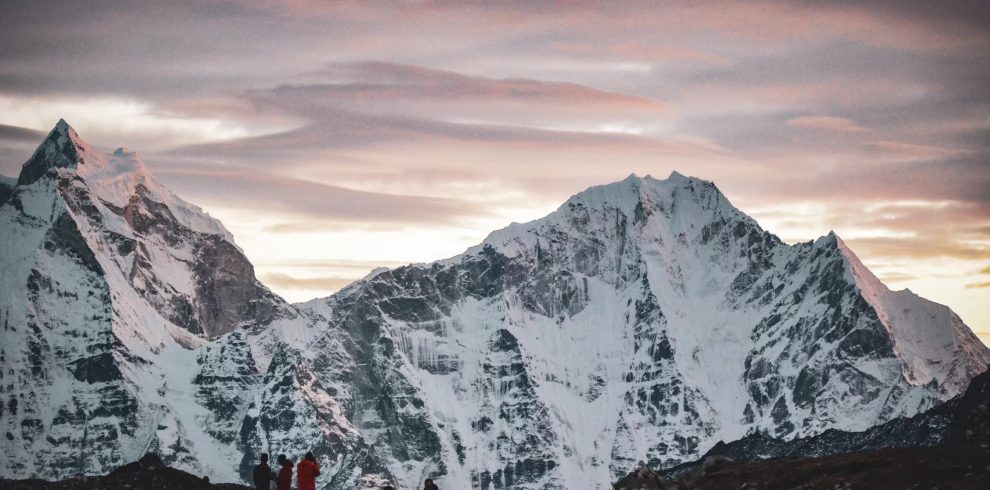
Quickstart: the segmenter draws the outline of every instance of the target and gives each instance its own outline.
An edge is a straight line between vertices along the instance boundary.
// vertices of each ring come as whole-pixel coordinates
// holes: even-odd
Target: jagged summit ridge
[[[55,226],[63,236],[73,235],[78,254],[87,257],[92,268],[100,271],[130,294],[136,293],[163,314],[177,327],[172,333],[182,339],[182,328],[201,336],[213,337],[229,331],[245,321],[242,314],[228,309],[259,309],[260,305],[244,304],[236,307],[228,301],[239,303],[260,295],[269,306],[285,303],[268,291],[253,277],[253,268],[234,243],[232,235],[220,222],[180,198],[156,180],[137,154],[121,149],[108,154],[90,145],[64,120],[60,120],[22,168],[22,172],[5,205],[10,218],[20,222],[29,217],[38,225],[37,233],[57,233],[44,227]],[[12,248],[21,247],[25,253],[34,253],[34,245],[9,243]],[[245,285],[226,291],[243,276],[251,277]],[[25,240],[52,240],[43,234],[34,239],[25,234]],[[27,272],[35,259],[25,256]],[[184,339],[187,344],[196,340]]]
[[[613,212],[622,215],[620,236],[622,241],[643,240],[649,245],[666,239],[696,247],[696,241],[708,243],[717,229],[732,228],[736,238],[747,236],[756,237],[781,258],[804,246],[787,246],[774,235],[763,230],[755,220],[733,206],[712,182],[683,175],[675,171],[665,180],[631,175],[621,181],[592,187],[573,196],[551,215],[528,223],[516,224],[493,233],[479,246],[468,250],[467,256],[489,245],[508,255],[517,257],[539,248],[540,237],[560,232],[577,242],[593,240],[604,230],[589,225],[595,218],[608,222]],[[950,309],[919,297],[908,291],[890,291],[859,259],[833,229],[827,234],[809,243],[814,249],[836,253],[847,281],[853,284],[875,311],[889,333],[897,355],[905,361],[904,374],[911,383],[921,385],[936,379],[941,381],[951,395],[964,391],[968,379],[980,371],[983,345]],[[651,252],[662,259],[684,261],[673,257],[669,248],[661,247]],[[655,213],[662,218],[653,223],[648,223]],[[746,271],[734,271],[741,275],[753,273],[747,265]],[[929,323],[931,318],[939,318],[939,322]],[[712,256],[711,265],[720,262]]]
[[[632,174],[620,181],[608,184],[593,186],[572,196],[550,215],[527,223],[516,223],[492,233],[479,245],[468,250],[468,255],[488,245],[512,255],[514,244],[526,240],[525,235],[539,234],[539,230],[553,228],[564,230],[571,235],[587,235],[593,228],[591,220],[611,220],[609,213],[622,216],[623,232],[678,237],[710,232],[715,227],[720,227],[729,221],[737,221],[747,228],[763,231],[755,221],[734,207],[712,182],[693,177],[687,177],[675,171],[666,179],[661,181],[650,176],[641,177]],[[663,219],[650,224],[651,228],[647,230],[640,229],[652,215],[660,215]]]
[[[0,448],[0,475],[7,477],[43,476],[54,480],[78,473],[103,473],[150,448],[201,473],[236,479],[236,463],[208,466],[189,457],[187,447],[208,458],[234,458],[237,451],[229,439],[215,441],[200,421],[225,404],[197,401],[196,369],[198,348],[235,329],[264,327],[278,318],[294,316],[296,311],[257,281],[252,266],[220,223],[179,198],[157,181],[135,154],[121,151],[109,154],[87,144],[62,120],[48,135],[22,169],[21,177],[0,211],[0,353],[0,432],[5,439]],[[212,380],[213,386],[251,386],[256,380]],[[232,369],[241,376],[257,376],[255,369]]]
[[[84,162],[83,156],[89,152],[89,146],[81,140],[76,132],[64,119],[60,119],[37,149],[29,160],[25,162],[18,178],[18,185],[24,185],[31,184],[44,175],[52,168],[74,168],[80,163]]]
[[[830,236],[848,264],[848,272],[855,282],[864,299],[870,304],[891,336],[897,354],[905,362],[904,375],[911,383],[921,385],[936,382],[948,393],[954,396],[964,391],[968,385],[970,378],[985,368],[986,356],[980,355],[987,349],[978,338],[949,307],[925,299],[908,290],[892,291],[870,271],[840,237],[831,232]]]
[[[124,208],[136,196],[144,196],[167,207],[172,216],[183,225],[199,232],[219,235],[234,245],[233,235],[218,221],[212,218],[200,208],[181,199],[154,178],[145,164],[136,153],[119,148],[111,153],[106,153],[95,148],[84,140],[64,119],[60,119],[35,151],[30,159],[25,162],[18,178],[17,185],[30,185],[54,169],[66,169],[82,179],[99,201],[117,208]]]

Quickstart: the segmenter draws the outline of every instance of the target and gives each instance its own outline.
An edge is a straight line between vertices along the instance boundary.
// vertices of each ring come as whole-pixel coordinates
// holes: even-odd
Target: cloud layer
[[[504,224],[538,217],[584,187],[637,173],[663,176],[674,170],[715,181],[735,203],[787,240],[808,240],[834,229],[894,287],[907,287],[954,307],[975,329],[990,330],[990,181],[990,10],[976,2],[744,2],[728,8],[722,2],[565,2],[255,2],[8,2],[0,22],[0,174],[15,174],[44,131],[62,116],[96,144],[137,148],[159,176],[184,196],[224,219],[254,261],[285,264],[284,240],[294,242],[296,259],[361,261],[361,270],[341,273],[274,265],[259,268],[270,285],[294,299],[323,294],[381,263],[428,260],[456,253]]]

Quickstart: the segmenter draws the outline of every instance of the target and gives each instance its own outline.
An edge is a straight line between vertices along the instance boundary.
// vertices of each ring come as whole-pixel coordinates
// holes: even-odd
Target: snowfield
[[[0,211],[0,432],[0,477],[60,479],[78,473],[101,474],[154,450],[169,464],[220,482],[244,479],[261,451],[297,457],[314,450],[323,464],[322,489],[376,488],[388,481],[411,488],[432,477],[443,488],[605,488],[643,461],[655,468],[692,460],[717,443],[759,432],[787,440],[833,428],[859,432],[896,417],[913,415],[960,393],[990,362],[990,352],[949,308],[883,285],[836,235],[787,246],[733,206],[713,183],[675,173],[663,180],[640,176],[582,191],[545,218],[500,229],[464,254],[432,263],[380,270],[324,299],[289,306],[256,280],[252,266],[223,225],[157,182],[133,152],[94,150],[61,120],[26,164]]]

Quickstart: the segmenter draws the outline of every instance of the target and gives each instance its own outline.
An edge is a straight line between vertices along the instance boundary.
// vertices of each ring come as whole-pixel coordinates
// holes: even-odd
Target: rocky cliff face
[[[0,207],[2,226],[19,231],[0,238],[3,279],[3,379],[5,455],[4,477],[61,476],[78,472],[99,473],[152,449],[173,465],[230,482],[246,476],[258,452],[320,455],[324,489],[395,483],[408,488],[431,476],[445,488],[604,488],[642,461],[657,468],[695,459],[717,443],[757,432],[784,439],[815,435],[828,429],[863,430],[896,417],[913,415],[957,394],[990,362],[990,353],[949,308],[882,286],[835,234],[794,246],[783,243],[729,203],[712,183],[675,174],[664,180],[637,177],[580,192],[546,218],[500,230],[460,256],[432,263],[379,271],[327,298],[289,307],[257,282],[248,263],[221,225],[154,182],[135,156],[123,150],[107,155],[92,149],[61,123],[27,164],[10,199]]]
[[[0,176],[0,205],[2,205],[9,197],[12,192],[14,187],[15,187],[18,180],[3,176]]]
[[[0,346],[0,399],[4,400],[0,431],[4,437],[2,473],[11,477],[36,475],[57,478],[81,472],[102,472],[133,459],[138,452],[170,439],[158,437],[172,428],[169,455],[180,454],[187,444],[180,435],[198,429],[179,421],[172,401],[187,382],[184,370],[193,356],[185,347],[195,347],[242,326],[265,324],[294,311],[255,279],[252,268],[223,226],[157,183],[134,155],[121,149],[109,155],[90,147],[62,120],[24,166],[12,193],[0,207],[0,292]]]
[[[316,357],[331,355],[348,361],[334,369],[352,371],[351,389],[341,397],[349,420],[378,447],[382,447],[393,471],[406,485],[429,475],[440,475],[447,486],[489,488],[570,488],[606,485],[642,461],[657,467],[694,459],[720,440],[732,440],[758,430],[786,439],[830,429],[862,430],[898,416],[914,414],[960,392],[989,358],[986,348],[945,308],[907,293],[886,290],[835,235],[790,247],[733,207],[711,183],[674,174],[665,181],[635,177],[580,193],[547,218],[498,231],[463,255],[443,261],[382,272],[349,287],[329,299],[299,306],[321,312],[326,331],[336,344],[301,343],[296,347]],[[924,337],[957,339],[953,343],[912,341]]]

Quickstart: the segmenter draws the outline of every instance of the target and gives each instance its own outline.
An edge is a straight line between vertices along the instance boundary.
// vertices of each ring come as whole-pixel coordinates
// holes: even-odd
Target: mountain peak
[[[69,132],[75,133],[74,129],[67,123],[64,118],[60,118],[51,132],[57,132],[61,134],[69,134]]]
[[[66,140],[78,149],[89,149],[89,144],[83,140],[71,125],[64,119],[60,118],[59,120],[47,136],[45,142],[49,141]]]
[[[713,211],[721,207],[734,209],[713,183],[699,178],[686,176],[674,170],[667,179],[657,179],[649,175],[641,177],[633,173],[621,181],[605,185],[593,186],[571,197],[568,202],[581,202],[592,208],[598,208],[605,204],[624,210],[628,216],[633,216],[638,208],[664,208],[669,210],[677,206],[675,201],[691,200],[701,204],[703,208]]]
[[[639,182],[643,180],[644,179],[640,177],[635,173],[631,173],[621,181],[618,182],[626,183]]]
[[[542,229],[548,226],[581,234],[587,229],[588,219],[595,215],[599,221],[615,219],[616,212],[621,214],[631,223],[655,218],[663,223],[662,227],[675,233],[699,233],[704,226],[715,221],[741,220],[762,231],[754,220],[734,207],[712,182],[674,172],[666,179],[657,179],[648,175],[641,177],[634,173],[619,181],[590,187],[573,195],[555,211],[545,217],[525,223],[514,223],[505,228],[492,232],[480,245],[468,249],[467,254],[480,250],[487,244],[509,255],[518,254],[520,243],[526,243]]]
[[[93,153],[91,148],[64,119],[60,119],[38,147],[30,159],[23,164],[18,180],[18,185],[28,185],[38,180],[52,168],[74,168],[80,163],[84,163],[88,154]]]
[[[657,179],[649,175],[641,177],[635,174],[631,174],[623,180],[603,185],[592,186],[572,196],[560,209],[564,209],[574,204],[580,204],[593,209],[602,209],[606,207],[618,208],[631,217],[643,209],[652,210],[665,210],[669,213],[676,209],[692,209],[701,207],[697,211],[707,213],[723,211],[737,211],[728,201],[713,183],[699,178],[686,176],[675,171],[666,179]]]

